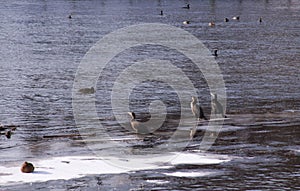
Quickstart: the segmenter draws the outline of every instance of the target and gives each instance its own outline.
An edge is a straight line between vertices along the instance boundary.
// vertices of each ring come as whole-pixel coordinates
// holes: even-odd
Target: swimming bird
[[[163,10],[161,10],[160,13],[161,17],[163,14]]]
[[[5,134],[5,135],[9,140],[11,137],[11,130],[8,130]]]
[[[136,116],[134,112],[128,112],[128,113],[131,117],[131,122],[130,120],[131,127],[136,133],[141,134],[150,134],[150,132],[147,127],[143,126],[144,125],[140,122],[136,121]]]
[[[209,22],[209,26],[212,27],[216,26],[215,25],[215,23],[213,22]]]
[[[190,24],[190,21],[183,21],[183,24],[188,25],[186,24]]]
[[[224,18],[224,22],[229,22],[229,19],[228,18]]]
[[[194,115],[198,120],[203,119],[207,120],[207,119],[204,114],[202,107],[197,103],[198,101],[198,99],[196,97],[192,96],[191,108],[192,112]]]
[[[67,17],[70,19],[72,19],[72,15],[71,14]]]
[[[222,117],[227,118],[227,117],[224,112],[223,106],[221,104],[217,99],[217,94],[211,94],[212,98],[211,106],[212,108],[212,113],[216,115],[219,114],[223,115],[222,116]]]
[[[239,20],[241,18],[238,16],[236,16],[231,19],[235,20]]]
[[[80,93],[87,94],[91,94],[95,93],[95,91],[94,87],[90,87],[92,88],[83,88],[79,90]]]
[[[181,7],[185,9],[190,9],[190,4],[188,4],[184,7]]]
[[[262,17],[260,17],[259,20],[260,24],[262,21]]]
[[[217,57],[218,55],[218,49],[214,49],[213,52],[213,56]]]
[[[26,162],[24,162],[21,168],[21,172],[26,173],[32,173],[34,171],[34,167],[32,163]]]

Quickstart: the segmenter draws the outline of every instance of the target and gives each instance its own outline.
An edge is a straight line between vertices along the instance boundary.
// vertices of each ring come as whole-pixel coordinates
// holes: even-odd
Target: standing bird
[[[201,119],[207,120],[207,119],[204,114],[202,107],[197,103],[198,101],[198,99],[197,98],[193,96],[192,98],[191,107],[192,112],[196,118],[200,120]]]
[[[131,127],[136,133],[141,134],[150,134],[150,132],[147,127],[146,127],[140,122],[136,121],[136,116],[134,112],[128,112],[128,113],[131,117],[131,122],[130,120]]]
[[[212,98],[212,101],[211,105],[212,109],[212,113],[216,115],[219,114],[223,115],[222,116],[222,117],[227,118],[227,117],[224,112],[223,106],[221,104],[217,99],[217,94],[211,94]]]

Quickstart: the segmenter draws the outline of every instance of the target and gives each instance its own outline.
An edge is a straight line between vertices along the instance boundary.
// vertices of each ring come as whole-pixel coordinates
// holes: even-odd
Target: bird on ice
[[[196,118],[200,120],[202,119],[207,120],[207,119],[204,114],[202,107],[199,105],[198,100],[197,98],[193,96],[192,98],[191,107],[192,112]]]
[[[131,122],[130,120],[131,128],[136,132],[134,133],[143,134],[149,134],[151,133],[146,126],[145,126],[140,122],[136,120],[136,116],[134,112],[128,112],[128,113],[131,117]]]
[[[222,117],[227,118],[227,117],[224,112],[224,111],[222,104],[217,100],[217,94],[211,94],[212,98],[211,106],[212,108],[212,113],[216,115],[219,114],[223,115],[222,116]]]

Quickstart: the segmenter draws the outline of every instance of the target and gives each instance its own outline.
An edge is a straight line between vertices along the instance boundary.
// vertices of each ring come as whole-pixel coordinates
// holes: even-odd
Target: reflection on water
[[[300,4],[297,0],[261,1],[190,1],[173,2],[165,1],[130,1],[121,3],[117,1],[21,1],[5,1],[0,9],[1,22],[0,31],[0,88],[0,119],[3,126],[13,125],[17,127],[9,140],[3,134],[6,130],[1,129],[0,144],[0,158],[1,166],[17,166],[25,161],[72,155],[87,155],[91,154],[80,136],[75,124],[72,109],[72,89],[77,67],[85,53],[103,36],[115,30],[132,24],[153,22],[169,24],[185,29],[200,39],[210,50],[219,49],[216,59],[222,71],[227,91],[227,113],[229,118],[222,129],[216,142],[209,152],[237,157],[232,161],[215,165],[179,165],[167,170],[143,170],[128,174],[106,175],[90,175],[66,181],[56,180],[42,183],[11,185],[3,188],[18,190],[42,190],[46,188],[80,190],[84,189],[151,190],[185,190],[189,189],[206,190],[222,189],[228,187],[244,190],[251,189],[287,189],[298,190],[297,181],[299,174],[299,140],[300,112],[299,75],[300,51],[299,16]],[[139,137],[119,125],[113,116],[111,108],[111,91],[114,82],[120,73],[133,63],[148,59],[158,59],[167,60],[186,73],[198,90],[198,95],[205,112],[210,114],[210,96],[208,87],[201,71],[195,69],[195,65],[183,55],[165,47],[149,45],[131,48],[117,55],[105,69],[98,80],[96,91],[96,107],[99,118],[109,135],[126,148],[134,150],[150,149],[154,144],[162,144],[172,133],[179,123],[180,109],[178,97],[171,87],[163,83],[150,81],[142,83],[132,91],[130,109],[138,113],[140,119],[145,121],[150,118],[148,108],[151,101],[159,99],[167,105],[167,119],[162,128],[152,137]],[[201,122],[196,127],[188,127],[188,136],[193,135],[185,151],[192,153],[199,151],[199,145],[207,128],[207,122]],[[183,20],[190,20],[192,24],[182,25]],[[207,26],[210,21],[217,23],[215,27]],[[191,9],[182,9],[187,3],[191,4]],[[241,16],[239,21],[232,20],[232,16]],[[100,140],[95,140],[95,147],[102,144]],[[230,18],[229,22],[222,22],[225,17]],[[160,10],[164,10],[164,16],[159,15]],[[93,136],[92,131],[83,136]],[[262,23],[257,21],[262,16]],[[72,19],[67,18],[72,13]]]

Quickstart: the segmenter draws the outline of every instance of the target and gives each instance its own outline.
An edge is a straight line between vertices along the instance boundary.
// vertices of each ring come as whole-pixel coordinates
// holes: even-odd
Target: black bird
[[[202,107],[197,103],[198,101],[198,99],[197,98],[193,96],[192,98],[191,107],[192,112],[196,118],[200,120],[201,119],[207,120],[207,119],[204,114]]]
[[[160,13],[161,17],[163,14],[163,10],[161,10]]]
[[[214,49],[213,54],[213,56],[217,57],[218,55],[218,49]]]
[[[189,9],[190,9],[190,4],[188,4],[184,7],[182,8]]]
[[[262,17],[260,17],[259,20],[260,24],[262,21]]]
[[[222,116],[222,117],[227,118],[227,117],[224,112],[223,106],[221,104],[217,99],[217,94],[211,94],[212,98],[211,106],[212,108],[212,113],[216,115],[219,114],[223,115]]]
[[[228,18],[224,18],[224,22],[229,22],[229,19]]]

